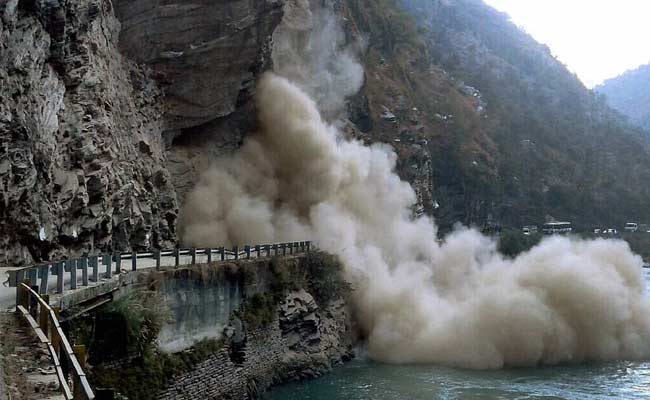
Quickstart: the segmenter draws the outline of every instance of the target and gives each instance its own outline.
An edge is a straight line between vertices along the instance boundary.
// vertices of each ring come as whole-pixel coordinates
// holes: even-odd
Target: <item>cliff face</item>
[[[305,5],[309,1],[251,0],[219,1],[197,0],[0,0],[0,263],[13,265],[74,255],[154,247],[171,247],[178,243],[177,218],[187,192],[216,158],[237,151],[245,136],[256,129],[255,78],[272,67],[273,36],[282,21],[286,4]],[[579,227],[647,218],[648,141],[578,82],[542,47],[510,23],[507,18],[479,1],[313,0],[316,5],[339,17],[347,44],[360,43],[356,50],[365,71],[365,82],[359,93],[348,98],[344,133],[369,143],[389,143],[398,155],[398,173],[414,186],[419,200],[413,212],[433,214],[444,231],[457,221],[480,225],[491,216],[509,225],[541,223],[547,215],[573,220]]]
[[[245,91],[253,85],[255,76],[269,64],[269,39],[282,14],[282,2],[275,0],[247,0],[225,1],[197,0],[188,1],[134,0],[119,0],[115,2],[118,17],[122,24],[120,39],[120,49],[131,59],[151,67],[157,80],[165,93],[165,111],[168,129],[178,129],[196,126],[230,114],[251,94]]]
[[[28,0],[0,0],[0,218],[0,263],[13,265],[82,254],[159,247],[172,247],[177,243],[176,226],[179,199],[191,188],[193,181],[224,144],[236,147],[255,119],[249,100],[255,76],[267,66],[270,36],[281,15],[280,1],[188,1]],[[244,110],[231,122],[220,117],[231,115],[236,108]],[[195,144],[199,150],[187,150],[183,143]],[[201,142],[207,137],[212,147]]]
[[[117,47],[120,29],[110,1],[82,0],[72,2],[9,0],[0,2],[0,183],[0,263],[18,264],[41,259],[54,259],[67,252],[75,254],[154,246],[168,246],[176,242],[177,201],[169,175],[164,166],[166,158],[160,132],[163,128],[161,93],[144,69],[122,57]]]

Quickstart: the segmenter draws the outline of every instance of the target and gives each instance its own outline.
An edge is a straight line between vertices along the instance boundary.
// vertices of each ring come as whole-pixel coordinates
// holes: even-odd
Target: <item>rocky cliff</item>
[[[165,125],[161,100],[162,93],[145,68],[123,57],[118,49],[120,27],[110,1],[80,0],[76,1],[2,0],[0,7],[0,188],[0,262],[14,264],[62,257],[65,253],[78,254],[123,249],[173,245],[176,241],[177,199],[165,164],[167,158],[161,134]]]
[[[0,0],[0,263],[15,265],[76,255],[177,245],[178,212],[202,172],[222,155],[234,152],[256,127],[255,82],[260,73],[275,66],[274,47],[282,39],[287,24],[295,27],[298,36],[287,43],[305,46],[328,44],[326,40],[314,41],[312,30],[331,20],[300,21],[292,12],[284,25],[285,11],[309,7],[309,0],[219,1],[197,0]],[[418,196],[414,214],[433,214],[444,231],[457,221],[479,225],[492,218],[513,226],[541,222],[548,216],[573,220],[579,227],[650,218],[644,205],[648,175],[648,140],[585,88],[539,44],[481,1],[311,0],[312,5],[335,17],[344,33],[331,37],[330,48],[350,47],[366,72],[359,93],[347,93],[344,115],[325,113],[332,121],[337,120],[345,133],[368,143],[384,142],[398,154],[398,174],[413,185]],[[308,56],[324,64],[333,52]],[[307,78],[328,80],[312,68]],[[327,86],[313,81],[310,88]]]
[[[0,5],[0,253],[0,263],[15,265],[75,255],[156,247],[172,247],[177,243],[176,224],[180,201],[200,170],[210,163],[210,154],[220,154],[220,148],[235,148],[254,123],[254,112],[241,111],[231,122],[226,117],[239,107],[247,111],[255,75],[268,66],[268,46],[272,32],[281,15],[280,1],[180,1],[176,2],[87,0],[74,1],[44,0],[1,0]],[[205,140],[213,144],[205,150]]]

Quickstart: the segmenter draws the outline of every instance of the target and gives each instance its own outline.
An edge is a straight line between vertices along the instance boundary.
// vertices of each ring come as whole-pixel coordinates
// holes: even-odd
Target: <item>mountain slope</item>
[[[646,65],[632,71],[627,72],[618,77],[606,81],[601,85],[595,88],[597,92],[605,95],[609,104],[614,108],[630,118],[633,123],[650,131],[650,65]]]
[[[505,15],[477,0],[404,0],[400,4],[411,15],[406,15],[391,1],[376,0],[365,3],[350,1],[350,7],[361,30],[369,33],[369,45],[365,60],[368,81],[361,94],[367,97],[376,123],[366,135],[387,141],[389,136],[399,138],[400,132],[415,133],[416,140],[425,139],[432,158],[433,197],[440,206],[434,213],[443,227],[449,228],[455,221],[480,225],[490,219],[512,226],[543,222],[550,217],[573,221],[580,229],[603,224],[621,224],[628,220],[650,220],[645,201],[650,193],[646,184],[650,176],[650,160],[647,140],[642,131],[630,125],[584,85],[550,54],[549,50],[518,29]],[[382,106],[405,111],[394,124],[381,119]],[[416,126],[409,122],[413,108],[420,112]]]

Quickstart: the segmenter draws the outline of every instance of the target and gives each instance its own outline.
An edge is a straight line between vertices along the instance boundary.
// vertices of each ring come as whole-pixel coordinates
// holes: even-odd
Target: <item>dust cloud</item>
[[[277,74],[286,78],[303,89],[317,104],[320,112],[328,118],[340,117],[346,98],[357,93],[364,82],[364,72],[355,55],[365,46],[363,39],[359,38],[346,43],[346,36],[336,16],[324,7],[312,4],[307,0],[288,0],[284,6],[284,16],[282,22],[273,35],[272,59],[274,64],[274,70]]]
[[[246,140],[238,153],[220,160],[204,174],[194,191],[188,196],[181,225],[184,245],[213,246],[252,243],[267,243],[312,239],[321,249],[338,255],[344,264],[346,277],[355,287],[356,317],[367,338],[369,355],[375,360],[392,363],[427,363],[481,369],[601,360],[650,358],[650,304],[644,294],[641,261],[622,241],[584,241],[562,237],[551,237],[529,252],[511,260],[497,253],[495,242],[472,229],[459,229],[437,244],[435,222],[427,217],[414,218],[410,210],[416,199],[414,190],[395,173],[396,155],[388,145],[375,144],[370,146],[342,137],[338,130],[322,118],[319,107],[330,110],[346,96],[345,91],[330,88],[340,96],[330,105],[309,95],[316,86],[290,81],[295,74],[278,69],[286,78],[270,73],[262,77],[256,90],[261,130]]]

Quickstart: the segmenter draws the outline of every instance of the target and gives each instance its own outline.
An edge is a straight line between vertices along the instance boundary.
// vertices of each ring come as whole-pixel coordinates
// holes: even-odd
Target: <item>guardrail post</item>
[[[66,263],[67,266],[69,262],[70,269],[69,267],[70,275],[70,288],[74,290],[75,289],[77,288],[77,260],[71,260],[67,262]]]
[[[18,271],[17,278],[18,279],[16,287],[16,311],[18,311],[18,306],[21,306],[26,307],[27,305],[24,300],[24,289],[22,285],[23,281],[25,281],[24,276],[24,271],[20,270],[22,271]]]
[[[40,286],[32,284],[34,285],[30,285],[30,289],[36,294],[35,296],[30,292],[28,293],[30,302],[30,313],[37,322],[39,318],[40,305],[38,291],[39,291],[39,287]]]
[[[60,354],[60,343],[61,339],[58,334],[58,329],[57,331],[56,326],[52,326],[51,333],[51,342],[53,347],[56,354],[59,359],[61,359]],[[58,321],[60,312],[60,309],[57,305],[56,307],[52,307],[52,309],[55,315],[56,319],[56,321]]]
[[[89,285],[88,264],[88,259],[85,257],[78,260],[78,266],[82,271],[82,286],[87,286]]]
[[[311,242],[312,241],[307,241],[306,244],[306,252],[308,253],[310,252]]]
[[[180,249],[176,248],[175,250],[174,248],[175,266],[175,267],[179,267],[180,265]]]
[[[48,291],[49,269],[49,265],[44,265],[40,267],[39,266],[39,271],[41,280],[40,283],[40,288],[39,293],[42,294],[46,294]]]
[[[76,371],[73,371],[73,400],[85,400],[85,397],[82,385],[81,384],[81,377],[77,375]],[[83,371],[86,366],[86,349],[84,345],[75,345],[73,348],[73,352]]]
[[[233,248],[233,252],[234,254],[235,260],[238,260],[239,258],[239,250],[238,246],[234,246]]]
[[[267,257],[270,257],[271,255],[271,245],[269,244],[265,245],[264,248],[265,248]]]
[[[247,245],[246,244],[245,249],[246,258],[249,259],[251,258],[251,247]]]
[[[30,280],[30,284],[31,286],[36,285],[37,281],[38,268],[36,267],[34,267],[28,270],[28,275]]]
[[[219,249],[220,257],[221,261],[224,261],[225,259],[225,249],[224,247],[220,247]]]
[[[56,293],[59,294],[63,294],[64,290],[64,264],[63,262],[59,262],[57,263],[56,263],[55,267],[57,271],[57,288]]]
[[[160,270],[161,268],[161,252],[159,249],[155,249],[157,250],[154,250],[154,256],[156,263],[156,270]]]
[[[18,270],[16,274],[16,278],[17,286],[25,280],[25,274],[24,270]]]
[[[137,269],[137,253],[134,249],[133,251],[132,249],[130,258],[131,262],[131,271],[136,271]]]
[[[207,263],[210,264],[212,263],[212,248],[208,248],[204,251],[206,251],[207,259]]]
[[[255,248],[256,254],[256,258],[260,258],[261,256],[261,245],[256,245]]]
[[[282,251],[282,255],[285,256],[286,254],[287,247],[286,243],[282,243],[281,246]]]
[[[119,275],[121,272],[121,263],[122,259],[121,257],[121,253],[116,253],[115,258],[116,265],[115,269],[115,273]]]
[[[196,263],[196,248],[192,248],[190,249],[191,261],[191,265],[195,265]]]
[[[92,275],[91,279],[94,283],[99,281],[99,258],[98,256],[94,256],[89,259],[92,267]]]
[[[106,276],[109,280],[112,276],[112,257],[109,255],[104,255],[103,258],[103,263],[105,266],[106,274]]]
[[[39,326],[45,335],[49,337],[48,331],[49,319],[49,311],[41,304],[39,304]],[[49,304],[49,296],[47,295],[42,295],[41,297],[45,303]]]
[[[18,283],[19,283],[17,277],[18,271],[14,270],[11,270],[7,273],[9,273],[9,283],[10,287],[17,287]]]

